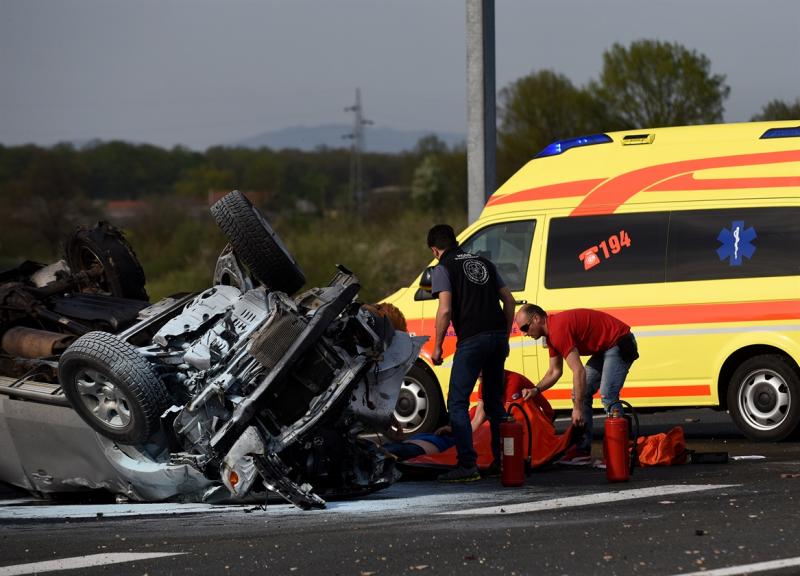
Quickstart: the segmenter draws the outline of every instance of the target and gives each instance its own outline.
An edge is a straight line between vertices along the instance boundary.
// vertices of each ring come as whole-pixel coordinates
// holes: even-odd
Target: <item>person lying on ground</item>
[[[446,450],[455,445],[455,440],[451,427],[447,425],[440,428],[434,433],[422,433],[416,434],[402,441],[384,444],[383,448],[402,461],[426,454],[437,454]],[[506,409],[513,402],[522,401],[523,395],[523,390],[533,388],[533,383],[522,375],[517,373],[505,370],[504,375],[505,388],[504,403]],[[477,402],[471,412],[471,428],[474,433],[487,419],[482,398],[482,382],[480,379],[477,394]]]

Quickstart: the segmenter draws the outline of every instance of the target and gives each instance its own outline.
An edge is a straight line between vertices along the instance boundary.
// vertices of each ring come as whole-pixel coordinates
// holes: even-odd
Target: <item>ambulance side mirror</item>
[[[435,298],[431,295],[432,282],[432,272],[434,267],[427,267],[421,276],[418,288],[413,299],[417,301],[431,300]]]

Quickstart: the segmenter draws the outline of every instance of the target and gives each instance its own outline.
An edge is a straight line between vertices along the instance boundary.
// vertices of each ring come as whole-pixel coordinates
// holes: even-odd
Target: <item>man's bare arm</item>
[[[550,357],[548,370],[538,384],[532,388],[523,389],[521,394],[524,400],[533,397],[534,394],[543,392],[553,386],[560,378],[563,373],[563,360],[560,356]]]
[[[574,394],[572,421],[575,426],[581,426],[585,425],[582,408],[586,391],[586,375],[584,366],[581,362],[579,354],[576,348],[572,348],[566,359],[566,362],[573,374],[573,396]]]
[[[500,298],[503,304],[503,310],[506,320],[508,333],[510,336],[513,326],[516,302],[511,292],[508,288],[504,286],[499,291]]]
[[[444,340],[451,321],[452,313],[452,293],[448,291],[441,291],[438,296],[438,305],[435,324],[435,334],[434,351],[431,357],[433,364],[438,365],[442,364],[442,349]]]

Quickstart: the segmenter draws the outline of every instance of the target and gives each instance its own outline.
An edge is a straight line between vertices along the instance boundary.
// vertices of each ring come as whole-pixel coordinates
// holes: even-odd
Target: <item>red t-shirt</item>
[[[574,309],[548,315],[547,320],[548,335],[547,337],[549,356],[566,358],[572,349],[576,348],[581,356],[592,355],[609,349],[616,345],[620,338],[630,333],[630,327],[614,317],[604,312],[588,309]]]
[[[534,384],[521,374],[506,370],[504,372],[505,383],[504,404],[510,403],[520,399],[522,390],[526,388],[533,388]],[[477,401],[482,399],[482,381],[479,382]]]

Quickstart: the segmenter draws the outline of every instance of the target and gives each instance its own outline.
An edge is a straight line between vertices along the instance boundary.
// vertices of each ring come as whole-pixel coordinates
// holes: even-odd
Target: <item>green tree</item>
[[[422,161],[414,172],[411,188],[412,199],[416,207],[424,211],[431,211],[439,215],[442,211],[446,193],[446,182],[440,161],[435,154],[428,154]]]
[[[553,140],[613,129],[604,110],[590,93],[573,85],[565,75],[549,70],[541,70],[520,78],[502,89],[499,96],[499,116],[497,168],[499,181],[504,181]]]
[[[63,240],[79,224],[90,224],[97,212],[86,197],[81,186],[84,176],[74,150],[69,145],[60,145],[49,150],[36,149],[20,173],[4,187],[3,198],[6,207],[2,212],[0,222],[3,232],[0,236],[0,251],[29,258],[50,258],[59,254]]]
[[[763,107],[760,113],[751,118],[752,121],[766,121],[789,120],[795,120],[800,119],[800,96],[793,102],[787,103],[776,99],[771,101]]]
[[[724,110],[723,103],[730,93],[730,88],[725,82],[725,75],[711,73],[711,62],[706,56],[679,44],[650,40],[633,41],[628,48],[616,43],[603,54],[603,66],[599,81],[589,86],[595,91],[617,124],[627,129],[721,122]]]
[[[231,190],[235,188],[234,181],[234,176],[231,172],[219,169],[206,165],[186,169],[174,186],[175,193],[180,196],[204,198],[213,190]]]

